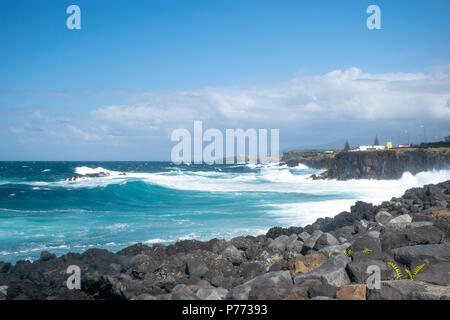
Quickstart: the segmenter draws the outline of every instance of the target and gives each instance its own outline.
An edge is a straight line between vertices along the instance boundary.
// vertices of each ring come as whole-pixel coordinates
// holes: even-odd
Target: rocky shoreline
[[[136,244],[114,253],[101,249],[90,249],[81,254],[71,253],[58,257],[48,252],[42,252],[39,261],[19,261],[14,265],[0,261],[0,300],[45,299],[122,299],[145,300],[217,300],[224,299],[237,300],[258,299],[327,300],[331,299],[348,300],[376,300],[380,299],[399,300],[419,299],[432,300],[450,299],[450,180],[439,184],[410,189],[401,198],[393,198],[378,206],[358,201],[349,212],[343,212],[332,218],[322,218],[308,226],[287,228],[275,227],[269,230],[266,235],[237,237],[230,240],[215,239],[205,242],[190,240],[180,241],[172,245],[155,244],[151,246]],[[69,290],[67,286],[67,268],[71,265],[77,265],[81,271],[81,288]],[[381,281],[379,289],[366,284],[371,274],[367,273],[367,268],[378,269]]]

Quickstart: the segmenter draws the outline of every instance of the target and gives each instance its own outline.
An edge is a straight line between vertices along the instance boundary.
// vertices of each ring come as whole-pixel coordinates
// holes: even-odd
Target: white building
[[[386,147],[382,145],[373,145],[369,146],[360,146],[352,150],[353,151],[361,151],[378,150],[382,150],[386,149]]]

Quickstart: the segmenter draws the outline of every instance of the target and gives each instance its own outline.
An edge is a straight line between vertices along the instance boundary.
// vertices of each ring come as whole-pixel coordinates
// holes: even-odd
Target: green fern
[[[397,276],[398,281],[399,280],[405,277],[403,275],[401,271],[401,270],[395,263],[391,262],[387,262],[387,264],[391,266],[394,270]],[[409,271],[408,269],[407,272]]]
[[[371,250],[367,248],[361,251],[363,253],[369,253],[373,250]]]
[[[410,272],[410,270],[406,269],[406,271],[408,274],[408,276],[410,280],[414,280],[414,279],[417,275],[418,273],[422,271],[425,266],[425,264],[421,264],[423,265],[416,266],[416,268],[412,271],[414,272]]]
[[[412,272],[407,268],[405,268],[405,272],[408,274],[405,276],[403,275],[400,268],[394,263],[392,262],[387,262],[387,264],[391,266],[393,268],[397,275],[397,278],[398,280],[403,279],[407,279],[414,280],[417,275],[417,274],[421,272],[425,266],[425,264],[424,264],[417,266],[416,267]]]
[[[334,254],[330,251],[328,255],[329,257],[329,258]]]

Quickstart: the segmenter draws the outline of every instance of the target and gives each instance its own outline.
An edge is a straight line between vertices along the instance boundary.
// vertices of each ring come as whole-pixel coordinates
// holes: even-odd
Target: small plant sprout
[[[366,248],[360,252],[365,253],[369,253],[373,250],[371,250],[367,248]]]
[[[353,251],[350,249],[346,250],[343,251],[344,255],[348,257],[352,257]]]

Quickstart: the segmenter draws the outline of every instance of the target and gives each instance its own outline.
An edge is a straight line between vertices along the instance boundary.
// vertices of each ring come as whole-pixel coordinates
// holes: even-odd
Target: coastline
[[[49,252],[41,252],[40,259],[32,262],[20,260],[14,265],[0,262],[0,299],[94,299],[175,300],[220,299],[242,300],[251,299],[315,299],[367,300],[388,299],[450,299],[450,211],[450,180],[441,183],[407,190],[402,197],[394,198],[377,206],[359,201],[352,206],[350,212],[343,212],[331,218],[320,218],[308,226],[287,228],[273,227],[265,235],[235,237],[229,241],[214,239],[204,242],[193,240],[183,240],[171,245],[154,244],[150,246],[139,243],[113,253],[103,249],[90,249],[81,254],[72,252],[59,257]],[[81,290],[69,290],[66,285],[69,275],[65,272],[70,265],[77,265],[81,271]],[[367,267],[377,265],[381,272],[381,289],[371,289],[367,287]],[[411,279],[392,280],[400,277],[388,262],[394,263],[402,272],[403,277],[423,265],[422,269]]]

